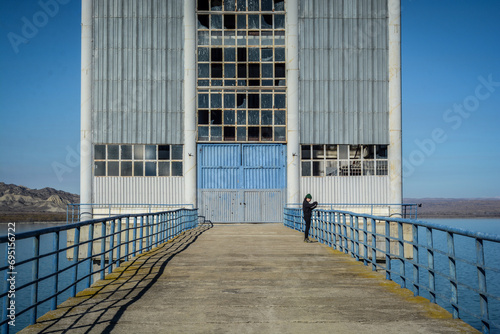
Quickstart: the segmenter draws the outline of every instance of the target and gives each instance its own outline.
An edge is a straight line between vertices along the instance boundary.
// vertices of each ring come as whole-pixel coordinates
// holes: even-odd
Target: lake
[[[425,221],[437,224],[466,229],[473,231],[500,235],[500,219],[424,219]],[[475,258],[475,244],[469,240],[457,238],[456,252],[458,256],[465,258]],[[16,223],[16,234],[28,231],[66,224],[59,222],[45,222],[41,223]],[[442,296],[437,298],[438,303],[449,311],[451,310],[446,301],[451,294],[447,281],[437,276],[436,281],[436,287],[442,291]],[[486,260],[490,261],[496,268],[500,268],[500,245],[485,245]],[[31,240],[20,240],[16,246],[16,260],[18,261],[29,256],[33,253]],[[31,264],[26,264],[17,268],[16,286],[20,286],[31,279]],[[478,279],[475,269],[465,268],[458,263],[457,270],[461,279],[467,282],[474,282]],[[460,304],[464,303],[470,306],[479,306],[478,298],[470,293],[465,289],[459,287],[459,294]],[[40,284],[39,289],[40,293],[39,300],[51,295],[55,282],[54,278]],[[30,311],[16,318],[16,327],[11,327],[10,332],[15,333],[25,327],[29,322]],[[16,294],[16,304],[20,307],[30,305],[30,288]],[[61,289],[74,280],[74,271],[70,269],[60,275],[58,287]],[[446,257],[435,255],[435,269],[448,274],[448,261]],[[40,244],[42,254],[52,251],[53,247],[52,235],[42,237]],[[490,300],[490,318],[500,322],[500,303]],[[53,257],[40,261],[40,267],[41,275],[47,275],[53,267]],[[500,279],[489,279],[487,283],[488,290],[500,297]],[[446,234],[434,232],[434,245],[446,247]],[[480,323],[473,317],[462,312],[461,318],[480,330]],[[50,310],[50,302],[46,302],[38,308],[38,317]],[[71,264],[64,255],[59,257],[59,267],[64,268]],[[424,285],[428,282],[427,272],[420,271],[420,283]],[[69,289],[58,297],[58,304],[70,297]],[[0,223],[0,235],[7,235],[7,223]],[[0,264],[5,265],[5,250],[3,246],[0,250]],[[421,244],[425,242],[425,229],[419,229],[419,239]],[[60,233],[60,247],[66,245],[66,233]],[[427,261],[427,255],[424,250],[419,253],[420,263]],[[87,263],[79,266],[79,278],[86,274],[82,268],[88,268]],[[411,265],[406,264],[407,276],[412,276]],[[85,282],[81,282],[78,286],[78,290],[84,289]],[[499,330],[492,329],[491,333],[500,333]],[[5,291],[5,281],[3,281],[2,291]],[[423,291],[422,295],[428,299],[428,295]],[[398,264],[394,264],[393,269],[397,268]],[[4,307],[2,302],[0,309]]]

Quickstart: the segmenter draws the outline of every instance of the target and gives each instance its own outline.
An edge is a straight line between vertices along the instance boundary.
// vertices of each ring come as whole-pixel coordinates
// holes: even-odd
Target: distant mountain
[[[435,198],[423,198],[419,199],[413,198],[405,198],[404,203],[413,203],[422,204],[422,207],[418,207],[418,217],[425,218],[496,218],[500,217],[500,198],[468,199]]]
[[[23,215],[37,213],[44,213],[61,214],[66,212],[66,207],[68,203],[79,203],[79,196],[77,195],[51,188],[35,189],[31,189],[26,187],[0,182],[0,215],[4,216]]]

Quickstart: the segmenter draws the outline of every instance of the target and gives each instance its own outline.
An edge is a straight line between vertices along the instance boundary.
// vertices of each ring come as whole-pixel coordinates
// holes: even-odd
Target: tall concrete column
[[[81,161],[80,172],[80,200],[81,204],[88,204],[92,203],[92,111],[92,103],[91,84],[92,77],[91,73],[92,67],[92,0],[82,0],[82,13],[81,58],[81,150],[80,157]],[[82,215],[79,219],[86,220],[92,219],[92,208],[88,205],[81,205],[81,211]]]
[[[298,26],[299,22],[298,17],[298,9],[299,7],[298,0],[286,0],[286,49],[287,71],[287,203],[300,203],[300,148],[299,113],[299,95],[298,91],[299,85],[299,55]]]
[[[389,157],[390,198],[391,204],[395,204],[402,203],[402,115],[401,68],[401,13],[400,0],[388,0],[389,62],[389,120],[390,142],[388,153]],[[400,206],[391,208],[391,214],[396,214],[401,213]]]
[[[185,188],[184,191],[185,196],[184,203],[197,206],[196,197],[197,188],[196,187],[196,177],[197,173],[196,168],[196,82],[196,0],[184,0],[184,95],[184,175]]]

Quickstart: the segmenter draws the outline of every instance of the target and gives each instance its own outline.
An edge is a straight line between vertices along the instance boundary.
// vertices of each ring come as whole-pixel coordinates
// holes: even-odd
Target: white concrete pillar
[[[300,203],[300,144],[299,111],[299,55],[298,26],[299,22],[298,17],[298,9],[299,7],[298,0],[286,0],[286,49],[287,71],[287,203]]]
[[[400,0],[388,0],[389,59],[389,121],[390,143],[388,152],[389,162],[390,194],[389,196],[391,204],[395,204],[402,203],[402,117],[401,68],[401,11]],[[391,214],[401,213],[400,207],[392,207]]]
[[[91,82],[92,76],[92,0],[82,0],[82,13],[81,58],[81,144],[80,191],[80,204],[88,204],[92,203],[92,160],[93,155],[92,142],[92,105],[91,100],[92,96],[91,92],[92,86]],[[80,218],[82,221],[92,219],[92,210],[91,206],[81,205],[81,211],[82,215]]]
[[[197,174],[196,165],[196,155],[197,157],[196,142],[197,137],[196,128],[196,0],[184,0],[184,96],[184,171],[185,193],[184,203],[197,206],[196,197],[197,191],[196,178]]]

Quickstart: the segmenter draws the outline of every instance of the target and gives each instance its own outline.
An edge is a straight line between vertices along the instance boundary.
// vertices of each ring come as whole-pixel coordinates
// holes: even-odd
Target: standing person
[[[318,203],[316,202],[310,203],[312,199],[312,198],[311,194],[307,194],[303,202],[303,210],[304,218],[306,225],[305,229],[304,242],[311,242],[308,237],[311,223],[312,210],[316,207]]]

